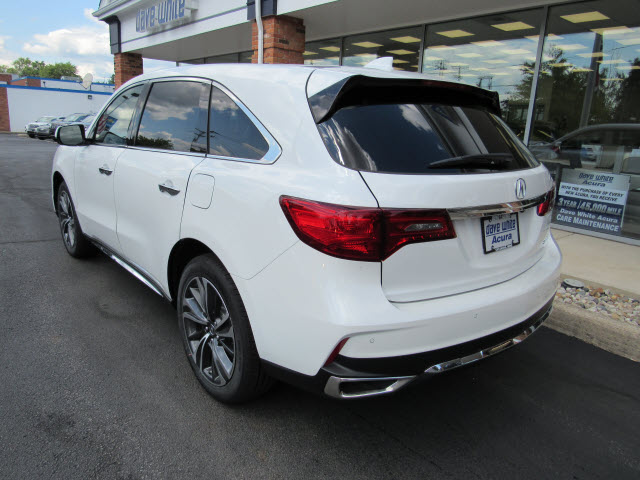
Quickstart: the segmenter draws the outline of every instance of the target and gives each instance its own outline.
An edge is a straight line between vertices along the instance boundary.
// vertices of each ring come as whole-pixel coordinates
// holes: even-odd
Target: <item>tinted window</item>
[[[488,112],[478,109],[429,104],[424,105],[408,104],[386,104],[347,107],[337,111],[331,118],[317,125],[329,152],[337,162],[349,168],[368,171],[392,173],[424,174],[479,173],[529,168],[539,165],[502,120]],[[442,163],[449,159],[468,156],[486,156],[492,154],[498,154],[502,163],[496,168],[477,165],[486,159],[480,158],[474,166],[442,168]],[[440,160],[441,165],[431,165]]]
[[[129,89],[117,96],[104,112],[97,123],[96,131],[95,142],[114,145],[122,145],[126,144],[128,129],[135,110],[136,105],[143,87],[142,84]]]
[[[209,86],[198,82],[180,81],[156,82],[152,87],[143,112],[136,140],[136,145],[161,149],[188,152],[206,152],[206,141],[205,137],[208,93]]]
[[[212,91],[211,98],[209,141],[209,153],[216,155],[248,159],[260,159],[268,152],[268,143],[254,124],[233,100],[220,90],[214,87]]]

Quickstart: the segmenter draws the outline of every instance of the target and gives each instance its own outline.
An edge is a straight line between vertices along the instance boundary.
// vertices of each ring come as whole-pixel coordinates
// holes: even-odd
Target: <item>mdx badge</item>
[[[525,179],[520,178],[516,181],[515,188],[516,197],[520,200],[524,199],[526,194],[526,184],[524,180]]]

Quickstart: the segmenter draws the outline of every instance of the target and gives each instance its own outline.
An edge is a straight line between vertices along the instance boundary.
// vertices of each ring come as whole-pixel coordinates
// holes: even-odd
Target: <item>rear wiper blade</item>
[[[430,164],[428,168],[432,169],[461,168],[476,168],[499,169],[503,169],[509,166],[513,160],[513,155],[509,153],[489,153],[487,154],[478,154],[461,156],[437,161]]]

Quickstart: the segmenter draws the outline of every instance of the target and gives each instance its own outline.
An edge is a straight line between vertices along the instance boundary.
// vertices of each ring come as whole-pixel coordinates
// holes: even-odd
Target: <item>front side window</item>
[[[138,85],[120,93],[107,108],[100,118],[97,124],[95,138],[95,143],[113,145],[125,145],[130,124],[134,114],[137,103],[144,85]]]
[[[251,120],[233,100],[218,88],[212,87],[211,100],[209,134],[209,153],[221,156],[257,160],[262,159],[269,149],[268,143]]]
[[[143,112],[135,144],[138,146],[185,152],[206,153],[206,120],[207,110],[206,103],[208,99],[209,85],[198,82],[188,81],[169,81],[155,83],[152,87]]]

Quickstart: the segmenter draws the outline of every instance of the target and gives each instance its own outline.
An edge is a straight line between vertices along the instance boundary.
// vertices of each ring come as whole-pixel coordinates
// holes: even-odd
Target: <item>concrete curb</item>
[[[27,137],[27,134],[23,132],[14,132],[4,131],[0,131],[0,134],[5,135],[9,135],[22,136]]]
[[[544,325],[563,334],[571,336],[615,354],[640,363],[640,329],[623,321],[619,321],[612,318],[582,309],[582,308],[556,301],[552,312]]]

